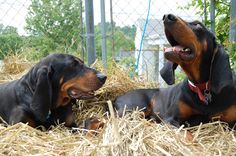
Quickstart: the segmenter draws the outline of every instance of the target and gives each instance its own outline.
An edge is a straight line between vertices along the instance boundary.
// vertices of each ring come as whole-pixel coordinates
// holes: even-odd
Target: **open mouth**
[[[176,45],[178,46],[174,46],[169,48],[164,48],[164,52],[173,52],[177,53],[181,55],[190,55],[192,52],[190,48],[184,47],[180,45]]]
[[[89,99],[94,97],[95,96],[94,93],[96,92],[92,91],[84,92],[75,88],[72,88],[68,89],[68,94],[71,98],[76,99],[83,99],[81,100],[85,99]]]
[[[192,45],[186,45],[186,43],[181,43],[181,39],[177,40],[175,40],[174,35],[173,37],[170,33],[166,31],[166,35],[167,39],[172,47],[164,48],[165,57],[171,61],[172,61],[172,58],[174,62],[176,60],[176,61],[180,60],[181,61],[189,61],[193,60],[195,56],[194,49]],[[177,60],[175,59],[179,59]]]

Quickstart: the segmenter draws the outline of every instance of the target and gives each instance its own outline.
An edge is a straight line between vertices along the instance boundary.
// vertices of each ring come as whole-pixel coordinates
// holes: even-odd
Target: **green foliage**
[[[129,26],[119,27],[122,32],[127,36],[134,40],[136,35],[136,31],[137,29],[135,25],[130,26],[132,27]]]
[[[181,82],[186,78],[186,74],[181,70],[180,71],[178,70],[176,71],[175,72],[175,76],[176,74],[175,79],[176,77],[175,82],[176,84]]]
[[[32,0],[32,4],[30,6],[28,15],[26,19],[27,24],[26,29],[31,34],[35,36],[44,37],[43,41],[44,40],[50,40],[50,44],[52,41],[65,47],[65,51],[69,51],[71,49],[77,49],[79,44],[80,32],[79,25],[80,27],[80,5],[78,0]],[[50,48],[47,50],[51,50]]]
[[[80,18],[80,1],[76,0],[32,0],[26,20],[26,26],[25,28],[29,34],[29,36],[22,37],[18,35],[16,28],[10,26],[6,27],[0,24],[0,38],[1,50],[2,54],[0,58],[4,57],[9,51],[18,51],[21,47],[23,54],[31,56],[27,59],[37,60],[51,53],[59,51],[67,53],[70,52],[77,52],[80,47]],[[115,52],[123,51],[127,51],[134,50],[134,41],[136,30],[136,26],[126,26],[122,27],[118,26],[113,26],[109,23],[106,23],[107,33],[107,46],[108,58],[111,58],[112,54],[112,50],[113,42],[109,36],[111,36],[112,28],[114,29],[114,48]],[[98,59],[101,55],[101,25],[99,24],[95,26],[96,42],[96,48]]]
[[[13,34],[18,35],[17,30],[18,29],[12,26],[6,26],[6,27],[2,24],[0,24],[0,34],[3,35]]]
[[[61,53],[69,53],[75,55],[77,55],[77,51],[73,51],[73,50],[68,52],[64,49],[65,47],[60,45],[56,43],[50,38],[39,36],[29,36],[24,39],[24,48],[23,52],[27,59],[30,60],[36,61],[42,58],[43,57],[47,56],[48,54],[60,52]]]
[[[215,9],[216,7],[215,14],[215,30],[217,38],[221,44],[226,44],[229,38],[229,34],[230,18],[230,0],[215,0]],[[198,9],[195,10],[200,10],[195,13],[199,15],[202,17],[204,17],[204,1],[200,0],[193,0],[184,8],[186,8],[188,9],[193,7]],[[206,9],[207,15],[210,15],[210,0],[206,0]],[[203,23],[208,27],[210,27],[211,22],[209,18],[209,16],[207,16],[207,19],[203,19]]]
[[[226,49],[228,49],[230,56],[231,67],[235,70],[236,70],[236,64],[234,63],[236,60],[236,44],[229,41],[230,21],[230,14],[231,0],[215,0],[215,9],[216,7],[215,14],[215,29],[217,40],[218,38],[219,43],[224,45]],[[204,17],[204,1],[200,0],[193,0],[184,8],[189,8],[193,7],[198,8],[199,11],[196,13],[199,15],[203,17]],[[206,10],[208,16],[210,13],[210,1],[206,0],[206,5],[207,9]],[[207,27],[210,27],[211,22],[210,19],[204,19],[204,21],[203,21]]]
[[[115,52],[124,51],[133,51],[135,48],[134,39],[136,32],[136,28],[134,25],[130,27],[131,26],[118,27],[120,26],[115,26],[115,23],[113,27],[114,31],[114,37],[113,35],[114,41],[114,50]],[[95,34],[98,34],[96,38],[95,37],[96,47],[96,52],[98,57],[101,56],[101,31],[100,33],[101,28],[101,24],[99,22],[99,24],[95,26]],[[109,38],[109,35],[108,35],[107,42],[107,52],[108,58],[111,57],[112,57],[112,47],[113,45],[111,36]],[[108,34],[112,35],[111,34],[112,29],[112,25],[111,24],[107,22],[106,25],[107,34]]]
[[[126,58],[122,58],[119,62],[120,65],[121,63],[122,67],[123,65],[125,69],[129,69],[130,71],[134,71],[135,67],[136,59],[133,57],[124,57]]]
[[[136,33],[136,29],[137,29],[135,25],[129,26],[119,27],[121,26],[116,26],[116,23],[113,23],[113,27],[114,31],[118,31],[117,30],[122,32],[127,36],[133,39],[135,38]],[[109,34],[112,32],[112,24],[108,22],[106,22],[105,25],[108,35]],[[97,27],[100,29],[101,27],[101,23],[98,23]]]
[[[28,59],[33,60],[37,60],[43,57],[44,57],[53,51],[57,48],[57,43],[54,42],[53,39],[41,36],[28,36],[30,37],[26,37],[24,41],[24,47],[27,49],[31,49],[32,52],[28,54],[30,55]]]
[[[17,30],[15,27],[9,26],[4,27],[4,25],[0,24],[0,55],[0,59],[3,59],[7,54],[11,52],[11,53],[15,53],[19,51],[23,44],[23,39],[22,37],[18,35]]]
[[[236,56],[236,43],[231,43],[229,47],[230,55],[230,61],[231,59],[230,63],[231,61],[231,66],[235,71],[236,69],[236,62],[235,64]]]
[[[135,49],[134,39],[131,38],[125,34],[121,31],[120,30],[116,30],[114,33],[115,50],[115,52],[123,50],[126,51],[130,51]]]

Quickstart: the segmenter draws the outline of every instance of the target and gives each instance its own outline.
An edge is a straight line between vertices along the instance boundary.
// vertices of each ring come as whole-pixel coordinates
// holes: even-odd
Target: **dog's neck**
[[[191,73],[187,71],[185,71],[187,76],[188,76],[188,79],[195,84],[201,84],[209,82],[210,84],[210,90],[219,93],[222,88],[227,85],[232,84],[233,81],[231,67],[230,69],[229,57],[227,53],[225,52],[223,47],[219,45],[215,48],[214,55],[211,60],[204,60],[198,68],[195,67],[195,69],[200,69],[199,70],[195,70],[195,72]],[[183,70],[185,70],[184,67]]]
[[[181,67],[187,76],[188,80],[189,80],[193,83],[196,84],[200,84],[205,83],[209,81],[211,76],[210,77],[211,73],[210,75],[211,67],[211,65],[206,64],[205,67],[201,67],[200,65],[195,65],[195,64],[193,65],[188,65],[184,66],[186,65],[181,66]],[[202,72],[203,71],[205,72]]]
[[[214,64],[215,57],[218,50],[218,47],[216,47],[213,52],[211,57],[201,60],[201,63],[200,61],[196,61],[192,64],[187,66],[181,66],[182,68],[185,72],[188,78],[192,83],[197,84],[201,84],[210,83],[212,76],[212,72]],[[195,63],[196,62],[198,63]]]
[[[201,63],[198,71],[196,72],[199,77],[198,78],[198,79],[193,80],[196,82],[192,82],[190,78],[189,77],[188,84],[189,88],[198,95],[199,99],[201,102],[202,103],[207,104],[207,105],[212,102],[211,87],[212,73],[214,60],[216,55],[216,53],[218,50],[218,48],[215,48],[211,57],[211,59],[201,60],[203,62],[199,62]],[[205,72],[200,72],[203,71]],[[202,69],[203,68],[205,69]]]

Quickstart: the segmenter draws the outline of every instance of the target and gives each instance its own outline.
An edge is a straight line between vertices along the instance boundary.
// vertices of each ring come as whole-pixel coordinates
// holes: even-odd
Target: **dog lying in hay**
[[[166,14],[163,18],[165,32],[167,39],[172,47],[164,49],[164,57],[168,60],[161,71],[161,74],[164,80],[170,85],[174,83],[174,71],[179,64],[187,76],[187,77],[184,81],[180,83],[167,88],[151,89],[140,89],[129,92],[117,98],[114,103],[114,106],[120,116],[123,114],[124,109],[128,111],[137,108],[144,109],[145,117],[148,118],[153,118],[159,122],[160,122],[159,116],[163,120],[176,126],[179,126],[183,124],[192,126],[211,121],[211,119],[216,117],[222,121],[227,122],[232,127],[234,127],[236,119],[236,84],[235,75],[231,70],[229,62],[229,58],[223,47],[217,43],[214,35],[199,21],[187,22],[180,18],[172,14]],[[159,117],[156,116],[157,113]]]
[[[9,124],[14,124],[19,122],[28,123],[30,126],[35,127],[42,125],[47,128],[58,123],[64,123],[68,127],[76,127],[72,113],[72,104],[75,103],[76,99],[86,99],[94,97],[94,91],[100,88],[106,82],[106,76],[97,70],[87,67],[80,59],[68,54],[51,54],[43,59],[38,63],[25,75],[18,80],[3,84],[0,85],[0,115],[3,120]]]

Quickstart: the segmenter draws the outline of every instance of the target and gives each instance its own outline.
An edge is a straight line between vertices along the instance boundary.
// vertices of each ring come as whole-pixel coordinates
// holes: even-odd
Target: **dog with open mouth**
[[[175,76],[174,71],[178,65],[181,67],[187,76],[187,78],[180,83],[167,88],[147,89],[140,89],[129,92],[117,98],[114,103],[114,106],[120,116],[123,114],[124,110],[131,111],[136,108],[143,109],[146,118],[151,118],[159,122],[163,120],[176,126],[185,125],[192,126],[211,121],[212,118],[216,118],[229,124],[229,126],[235,128],[236,116],[236,77],[230,68],[229,57],[222,46],[217,43],[214,34],[212,33],[199,21],[187,22],[180,18],[172,14],[168,14],[163,16],[164,29],[167,39],[171,46],[164,49],[164,55],[167,60],[160,73],[164,80],[171,85],[175,82]]]
[[[28,73],[17,80],[8,83],[0,84],[0,115],[3,120],[9,124],[14,124],[19,122],[28,123],[31,127],[36,127],[41,125],[47,128],[58,123],[64,123],[68,127],[77,127],[72,113],[72,104],[76,102],[76,99],[86,99],[94,97],[94,92],[104,84],[106,80],[106,75],[94,69],[88,67],[77,57],[67,54],[51,54],[43,59],[30,69]]]

